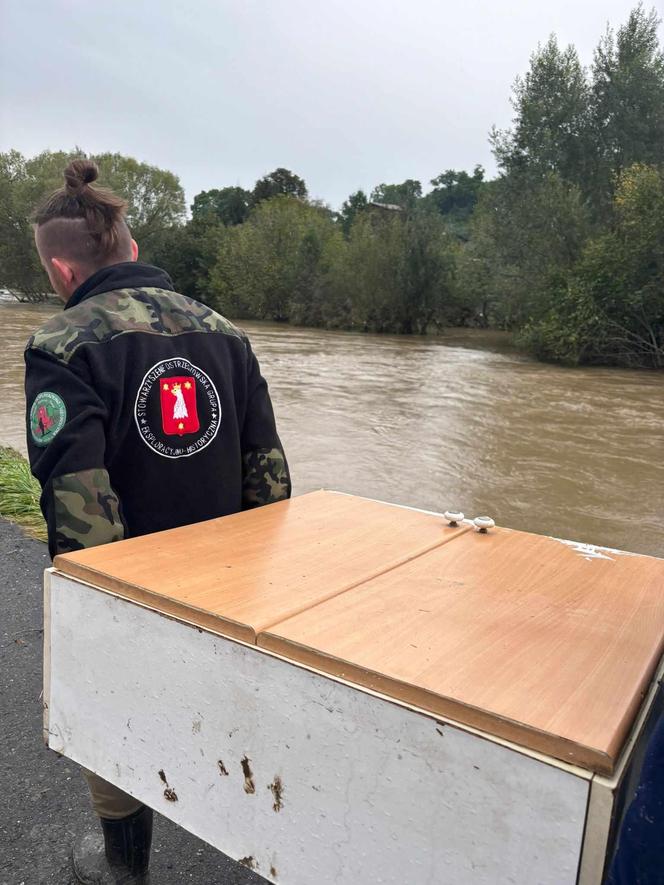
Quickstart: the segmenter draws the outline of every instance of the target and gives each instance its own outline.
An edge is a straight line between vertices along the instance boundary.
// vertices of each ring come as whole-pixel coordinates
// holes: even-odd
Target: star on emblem
[[[192,385],[191,384],[188,380],[184,385],[186,390],[190,389]]]
[[[166,390],[170,389],[169,388],[168,382],[163,384],[163,389]]]
[[[179,422],[178,424],[178,428],[179,430],[183,430],[184,429],[184,425],[183,422]]]

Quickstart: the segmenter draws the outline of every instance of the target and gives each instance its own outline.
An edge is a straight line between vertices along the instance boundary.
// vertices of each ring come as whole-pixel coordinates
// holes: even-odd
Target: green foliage
[[[467,241],[470,237],[469,223],[484,184],[484,170],[482,166],[476,165],[471,176],[466,171],[447,170],[430,181],[434,189],[424,199],[425,204],[439,212],[445,218],[449,230],[460,240]]]
[[[185,225],[173,227],[166,230],[153,242],[150,259],[155,264],[166,269],[173,280],[176,290],[181,293],[197,300],[205,301],[210,271],[215,261],[218,244],[218,224],[208,225],[191,220]]]
[[[323,281],[333,254],[342,245],[342,235],[325,210],[307,204],[292,196],[280,195],[260,203],[244,225],[223,229],[220,233],[217,261],[211,273],[210,300],[224,312],[233,317],[254,317],[279,321],[294,321],[302,323],[319,323],[324,315]]]
[[[588,242],[566,285],[550,303],[549,309],[539,320],[530,322],[524,329],[522,340],[541,358],[560,360],[570,363],[603,363],[655,368],[664,368],[664,168],[636,164],[619,175],[613,205],[614,223],[612,229]]]
[[[350,299],[351,325],[364,331],[424,334],[431,325],[440,325],[453,315],[457,307],[454,283],[454,245],[439,217],[424,213],[409,215],[383,212],[363,212],[352,227],[347,248],[334,268],[332,289]]]
[[[326,211],[284,195],[261,203],[243,226],[223,229],[220,239],[218,259],[211,276],[209,301],[232,317],[250,317],[332,327],[344,327],[383,332],[424,333],[431,326],[461,317],[462,311],[454,284],[455,244],[439,216],[419,211],[410,215],[374,210],[360,211],[351,226],[348,241]]]
[[[499,179],[483,190],[471,228],[471,243],[464,253],[464,261],[460,273],[462,284],[471,292],[477,292],[491,310],[493,322],[506,328],[517,328],[548,307],[550,283],[571,269],[581,253],[590,227],[589,209],[578,187],[564,181],[555,171],[542,176],[524,171]]]
[[[28,182],[23,194],[28,212],[49,192],[63,186],[63,170],[74,156],[88,156],[97,163],[100,172],[98,184],[108,187],[128,202],[127,221],[129,226],[144,252],[148,252],[155,237],[165,230],[183,221],[185,213],[184,193],[177,176],[170,172],[117,153],[85,154],[78,149],[71,152],[54,152],[46,151],[26,162]]]
[[[564,51],[559,48],[556,37],[552,35],[544,46],[539,48],[531,57],[530,69],[523,78],[516,78],[511,102],[516,114],[513,129],[505,131],[493,130],[491,139],[498,164],[504,173],[520,172],[527,168],[530,172],[546,175],[554,172],[567,181],[581,183],[585,176],[590,136],[589,117],[590,91],[586,76],[574,47],[568,46]]]
[[[251,198],[251,193],[240,187],[227,187],[202,192],[195,196],[191,209],[193,221],[205,224],[219,223],[230,226],[243,223],[248,217]]]
[[[399,206],[404,209],[409,210],[413,210],[422,196],[422,186],[420,181],[409,179],[400,184],[381,184],[377,186],[371,191],[370,202]]]
[[[251,195],[251,205],[255,206],[262,201],[271,199],[272,197],[282,195],[295,197],[303,200],[307,198],[307,189],[304,180],[290,170],[280,167],[257,181]]]
[[[185,205],[184,192],[177,176],[170,172],[116,153],[105,153],[91,156],[100,168],[99,182],[108,186],[116,193],[124,197],[128,201],[127,221],[134,237],[140,244],[144,256],[150,261],[150,249],[161,233],[182,223],[185,216]]]
[[[18,152],[13,150],[0,155],[0,285],[16,292],[23,299],[37,301],[43,299],[43,293],[49,290],[50,284],[40,264],[33,242],[32,231],[28,218],[27,204],[24,194],[29,185],[29,178],[25,158]]]
[[[40,265],[34,246],[29,219],[36,205],[48,194],[63,185],[63,170],[73,157],[84,155],[79,149],[69,152],[45,151],[28,161],[15,151],[0,156],[0,284],[18,291],[35,301],[50,290],[50,284]],[[146,261],[150,261],[159,240],[165,233],[183,221],[185,210],[184,193],[176,176],[172,173],[118,154],[104,153],[90,156],[100,168],[99,184],[108,186],[128,201],[127,221]]]
[[[664,57],[657,40],[658,16],[639,5],[615,35],[610,29],[599,43],[591,71],[584,71],[572,46],[562,51],[553,37],[533,55],[529,72],[515,83],[513,98],[515,117],[512,129],[491,135],[502,176],[482,189],[470,226],[471,238],[458,260],[459,285],[489,313],[493,322],[520,332],[519,340],[539,357],[573,363],[596,363],[661,367],[664,315],[661,244],[663,240],[661,185],[664,162]]]
[[[615,33],[609,28],[596,49],[592,72],[593,134],[598,142],[601,182],[608,191],[611,187],[611,175],[635,163],[664,164],[664,53],[658,43],[658,27],[660,20],[654,8],[648,12],[640,5],[630,13],[626,23]]]
[[[340,222],[345,236],[348,237],[352,226],[358,214],[362,212],[367,207],[368,201],[366,195],[361,189],[356,192],[351,194],[343,204],[340,214]]]
[[[39,505],[41,490],[38,482],[31,474],[29,464],[16,450],[6,447],[0,447],[0,517],[7,519],[20,525],[33,537],[45,541],[47,537],[46,527]]]

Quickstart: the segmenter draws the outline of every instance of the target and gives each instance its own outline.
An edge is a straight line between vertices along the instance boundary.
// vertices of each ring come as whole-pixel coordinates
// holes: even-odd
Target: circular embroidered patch
[[[30,409],[30,429],[33,440],[39,446],[47,446],[66,423],[67,410],[64,401],[58,394],[44,390],[37,395]]]
[[[189,457],[205,449],[215,437],[220,427],[221,411],[217,391],[210,377],[202,370],[183,357],[157,362],[145,375],[140,385],[135,402],[134,416],[139,433],[146,445],[160,456],[171,458]]]

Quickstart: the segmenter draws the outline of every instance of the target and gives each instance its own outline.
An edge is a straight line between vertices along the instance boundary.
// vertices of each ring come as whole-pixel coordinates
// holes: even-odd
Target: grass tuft
[[[30,536],[43,541],[47,540],[47,530],[39,505],[41,490],[38,482],[31,474],[29,464],[21,454],[12,448],[0,446],[0,516],[21,526]]]

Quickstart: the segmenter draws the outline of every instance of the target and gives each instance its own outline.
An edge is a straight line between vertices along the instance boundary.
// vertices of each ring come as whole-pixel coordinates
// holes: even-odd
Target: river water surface
[[[567,369],[535,362],[509,349],[500,335],[458,331],[441,338],[382,337],[245,322],[270,387],[297,494],[324,487],[433,510],[462,509],[468,517],[486,513],[502,525],[664,557],[664,374],[605,369]],[[10,444],[24,452],[23,348],[28,337],[56,308],[0,302],[4,358],[0,362],[0,444]]]

